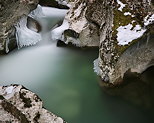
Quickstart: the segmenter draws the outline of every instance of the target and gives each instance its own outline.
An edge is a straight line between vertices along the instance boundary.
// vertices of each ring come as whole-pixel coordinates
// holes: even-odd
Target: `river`
[[[43,41],[49,40],[51,41],[42,45],[41,43],[35,46],[24,48],[17,50],[17,49],[6,55],[0,55],[0,85],[17,84],[22,84],[27,88],[31,90],[40,96],[44,103],[45,108],[59,116],[63,118],[69,123],[149,123],[153,121],[153,115],[147,111],[133,105],[127,102],[122,99],[117,97],[113,97],[106,94],[102,91],[98,84],[98,79],[97,75],[93,71],[93,62],[98,56],[98,50],[96,49],[82,50],[77,48],[59,47],[56,46],[56,42],[50,40],[50,33],[48,31],[43,37]]]

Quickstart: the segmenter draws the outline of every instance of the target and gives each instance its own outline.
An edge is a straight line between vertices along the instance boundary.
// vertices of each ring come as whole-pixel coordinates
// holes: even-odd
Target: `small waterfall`
[[[66,24],[66,21],[64,21],[62,26],[58,27],[58,25],[57,23],[62,22],[68,10],[64,9],[60,9],[49,7],[43,7],[39,5],[38,5],[36,9],[31,12],[28,16],[23,16],[15,26],[16,30],[16,38],[18,49],[23,48],[21,47],[31,46],[36,44],[39,42],[43,43],[50,42],[54,39],[61,39],[61,36],[63,32],[66,28],[66,26],[65,24],[65,28],[61,28],[64,27],[64,23]],[[41,31],[39,32],[38,33],[38,29],[34,29],[37,27],[36,26],[35,24],[37,21],[41,28]],[[8,38],[6,45],[6,49],[8,53],[9,51],[9,49],[7,45],[9,44],[9,39]],[[51,32],[52,29],[54,29],[54,35]],[[55,38],[56,36],[57,34],[59,38]],[[30,21],[34,21],[35,20],[36,22],[32,22]],[[55,29],[57,27],[59,28],[57,29]],[[60,31],[55,32],[58,30],[59,30]],[[33,19],[28,19],[31,18]],[[62,29],[60,30],[59,29]]]

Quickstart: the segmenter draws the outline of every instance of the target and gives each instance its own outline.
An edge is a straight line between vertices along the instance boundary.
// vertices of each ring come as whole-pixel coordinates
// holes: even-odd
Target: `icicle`
[[[101,70],[99,66],[99,60],[98,59],[94,60],[93,64],[94,62],[94,68],[93,68],[95,73],[98,75],[101,75]]]
[[[5,48],[5,52],[8,53],[9,53],[9,49],[8,45],[10,40],[8,39],[10,38],[7,38]]]
[[[22,17],[15,27],[16,27],[16,36],[17,44],[19,49],[25,46],[35,45],[37,42],[41,41],[41,36],[40,34],[33,31],[27,28],[26,23],[27,25],[27,17],[25,16],[23,17]]]
[[[36,9],[31,12],[28,16],[32,18],[37,20],[37,19],[45,16],[43,13],[42,8],[39,4]]]
[[[63,32],[67,29],[69,28],[69,24],[67,20],[64,19],[63,24],[60,26],[51,31],[51,36],[52,40],[62,40],[63,41],[64,40],[62,36]]]

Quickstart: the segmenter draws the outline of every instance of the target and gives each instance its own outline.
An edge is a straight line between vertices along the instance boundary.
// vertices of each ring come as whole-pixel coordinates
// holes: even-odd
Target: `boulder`
[[[129,70],[133,71],[131,72],[141,73],[149,67],[154,64],[150,62],[154,57],[153,51],[152,49],[153,45],[152,36],[153,34],[154,10],[152,2],[149,0],[138,0],[134,1],[130,0],[90,0],[86,1],[82,0],[75,0],[73,5],[69,11],[65,18],[69,24],[69,29],[64,31],[65,41],[66,43],[70,42],[82,47],[83,46],[99,46],[99,56],[97,60],[95,66],[97,73],[101,78],[103,82],[115,84],[122,82],[123,77],[125,73]]]
[[[43,107],[43,103],[41,99],[34,93],[24,87],[25,86],[19,85],[11,85],[7,86],[0,86],[0,122],[3,123],[25,123],[66,123],[63,119],[50,112],[44,108]]]

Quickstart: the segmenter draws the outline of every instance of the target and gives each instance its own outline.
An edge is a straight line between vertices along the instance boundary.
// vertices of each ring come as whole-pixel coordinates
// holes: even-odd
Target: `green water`
[[[64,15],[58,15],[49,10],[50,13],[46,12],[46,17],[39,21],[42,25],[44,31],[42,34],[43,40],[36,46],[25,48],[19,50],[15,50],[7,55],[0,55],[0,85],[17,84],[21,84],[32,91],[38,94],[43,101],[45,108],[63,118],[69,123],[151,123],[154,121],[153,114],[140,108],[130,104],[130,103],[125,101],[120,98],[107,95],[102,91],[98,84],[99,79],[93,71],[93,62],[98,56],[98,50],[85,50],[68,48],[56,47],[56,42],[51,42],[50,30],[45,28],[49,27],[52,28],[53,25],[59,21],[56,17],[64,17]]]
[[[69,123],[150,123],[153,121],[152,114],[148,113],[142,109],[138,108],[119,98],[110,96],[105,94],[100,88],[98,84],[98,79],[96,75],[93,71],[93,60],[97,58],[98,54],[97,50],[84,50],[65,48],[56,47],[56,43],[51,43],[46,45],[24,48],[18,51],[16,50],[7,55],[0,56],[0,85],[7,85],[12,83],[21,84],[28,88],[40,96],[44,102],[44,106],[49,110],[65,119]]]

